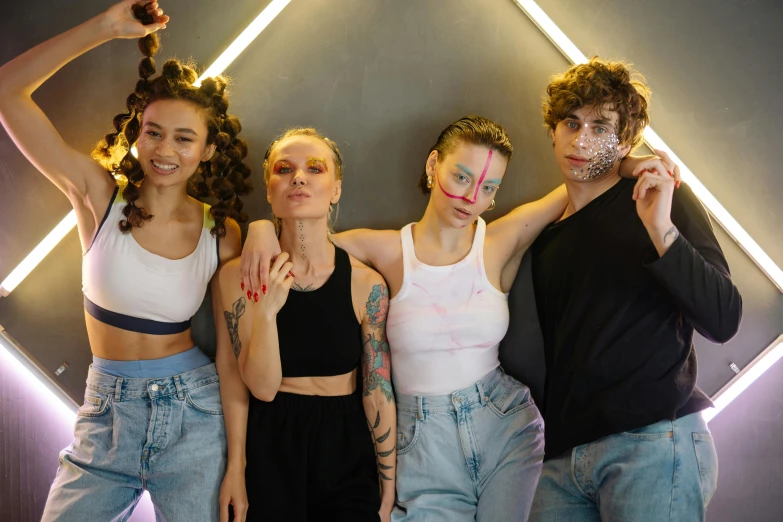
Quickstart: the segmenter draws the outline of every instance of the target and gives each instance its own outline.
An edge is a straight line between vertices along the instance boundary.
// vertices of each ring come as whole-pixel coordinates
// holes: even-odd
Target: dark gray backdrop
[[[314,125],[339,143],[347,163],[338,227],[398,227],[419,217],[427,201],[415,188],[427,151],[444,125],[469,112],[484,115],[506,126],[517,150],[489,220],[554,188],[560,181],[540,114],[542,94],[549,75],[566,68],[569,64],[511,0],[294,0],[227,71],[233,78],[231,110],[242,119],[257,190],[246,202],[252,219],[269,216],[259,169],[263,151],[276,133],[288,126]],[[630,60],[646,75],[653,90],[652,118],[655,129],[779,265],[783,265],[783,245],[777,232],[782,216],[777,201],[783,188],[773,148],[779,141],[783,102],[778,95],[783,69],[776,54],[782,46],[783,9],[773,0],[755,2],[542,0],[540,4],[586,54]],[[90,357],[82,316],[80,285],[80,247],[73,231],[10,297],[0,300],[0,322],[51,371],[67,360],[70,367],[59,379],[66,391],[79,398]],[[710,509],[710,520],[776,520],[783,504],[777,494],[783,462],[781,404],[770,403],[759,386],[742,399],[751,406],[727,409],[712,423],[723,469],[719,491]],[[70,63],[36,93],[36,98],[68,142],[86,152],[107,130],[135,81],[138,53],[133,41],[113,41]],[[67,200],[24,159],[0,129],[0,281],[70,209]],[[783,296],[721,230],[716,230],[746,304],[740,335],[722,347],[698,341],[701,387],[712,394],[731,378],[730,361],[742,367],[783,331]],[[162,4],[173,18],[163,36],[160,56],[192,57],[206,67],[267,2],[170,0]],[[60,3],[32,0],[7,6],[0,27],[0,63],[98,12],[111,2],[94,0]],[[526,261],[512,293],[512,325],[501,351],[505,367],[538,391],[543,380],[541,349]],[[209,347],[213,333],[208,314],[201,313],[196,325],[198,342]],[[779,379],[766,386],[780,393]]]

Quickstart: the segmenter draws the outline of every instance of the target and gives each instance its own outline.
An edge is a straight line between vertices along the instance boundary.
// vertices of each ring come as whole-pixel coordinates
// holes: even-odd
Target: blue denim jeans
[[[524,522],[527,518],[543,461],[543,421],[530,396],[529,389],[497,368],[473,385],[448,395],[424,397],[397,395],[398,429],[397,456],[397,502],[391,519],[396,522],[455,522],[468,521],[491,522]]]
[[[169,377],[149,379],[115,377],[98,372],[91,368],[88,374],[84,405],[78,410],[73,443],[61,452],[58,471],[48,497],[42,520],[46,522],[127,521],[145,489],[149,491],[158,519],[170,522],[219,521],[219,490],[225,470],[227,449],[218,378],[214,363],[190,371]]]
[[[631,431],[608,436],[592,443],[579,446],[564,455],[545,462],[530,517],[530,522],[699,522],[705,520],[706,507],[717,486],[718,469],[717,454],[707,425],[700,412],[672,421],[663,421]]]

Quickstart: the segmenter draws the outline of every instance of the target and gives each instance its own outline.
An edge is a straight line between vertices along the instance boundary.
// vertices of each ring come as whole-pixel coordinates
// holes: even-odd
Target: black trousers
[[[375,522],[379,521],[380,494],[375,453],[359,394],[335,397],[310,396],[279,392],[270,404],[250,397],[246,452],[246,483],[249,502],[248,521],[281,522],[332,521],[339,522]]]

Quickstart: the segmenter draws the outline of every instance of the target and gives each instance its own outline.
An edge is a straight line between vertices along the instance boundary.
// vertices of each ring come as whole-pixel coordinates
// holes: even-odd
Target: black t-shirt
[[[685,183],[674,193],[671,217],[681,234],[661,258],[636,212],[632,195],[635,179],[622,179],[575,214],[546,228],[533,244],[533,277],[537,307],[544,338],[547,368],[544,405],[546,458],[553,458],[581,444],[593,442],[605,436],[639,428],[666,419],[672,420],[709,407],[712,401],[696,386],[697,363],[692,341],[694,329],[713,342],[726,343],[738,330],[742,309],[741,296],[731,280],[727,263],[702,205]]]

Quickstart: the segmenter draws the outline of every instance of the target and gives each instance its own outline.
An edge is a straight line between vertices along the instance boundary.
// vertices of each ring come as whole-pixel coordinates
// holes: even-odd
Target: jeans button
[[[159,386],[156,382],[155,384],[152,384],[150,388],[152,390],[150,391],[157,392],[159,390]]]

